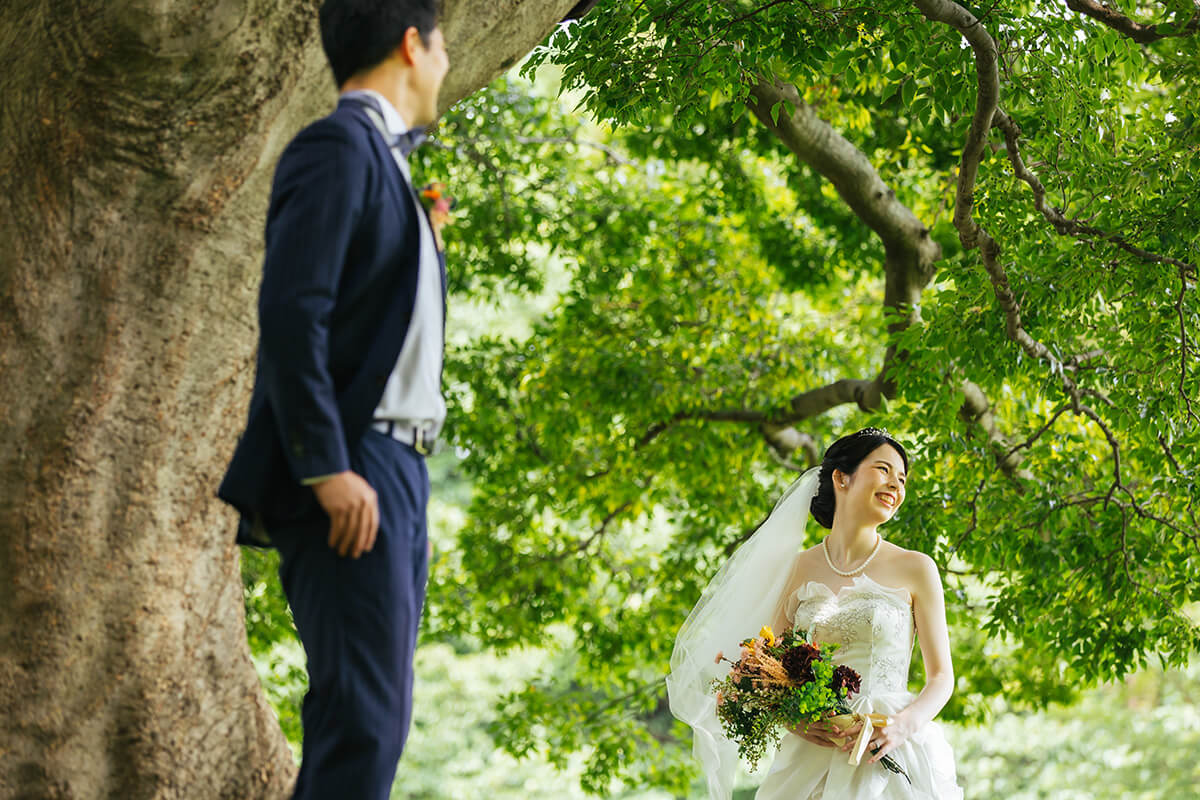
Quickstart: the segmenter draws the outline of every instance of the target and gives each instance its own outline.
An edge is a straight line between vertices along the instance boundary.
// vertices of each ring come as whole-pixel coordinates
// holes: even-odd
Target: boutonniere
[[[445,249],[441,232],[443,227],[452,222],[452,213],[455,204],[453,199],[446,192],[446,185],[441,182],[431,182],[422,188],[420,192],[420,198],[428,213],[436,244],[439,251]]]

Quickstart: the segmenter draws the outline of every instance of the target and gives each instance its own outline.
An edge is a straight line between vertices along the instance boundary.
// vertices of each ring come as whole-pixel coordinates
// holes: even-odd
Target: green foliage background
[[[1062,6],[1001,2],[972,10],[996,42],[1001,62],[1001,108],[1021,126],[1020,151],[1047,189],[1047,201],[1093,233],[1060,232],[1036,209],[1028,186],[1014,177],[1003,136],[991,134],[973,197],[973,215],[995,238],[1027,332],[1052,354],[1033,359],[1008,336],[1005,313],[977,250],[964,249],[953,221],[955,179],[976,98],[976,62],[956,31],[903,4],[610,1],[554,35],[526,67],[457,105],[414,161],[417,175],[447,181],[460,207],[446,235],[452,278],[449,453],[435,461],[436,541],[422,665],[440,716],[422,717],[401,777],[410,796],[546,795],[695,796],[688,734],[667,712],[662,682],[676,628],[730,548],[752,531],[808,458],[802,448],[782,453],[767,434],[790,427],[821,450],[844,431],[881,424],[912,446],[910,494],[886,535],[934,557],[944,573],[958,686],[942,717],[951,722],[969,797],[1183,797],[1195,767],[1172,766],[1197,739],[1195,672],[1181,672],[1199,643],[1200,529],[1196,516],[1200,422],[1199,258],[1200,54],[1194,34],[1141,45]],[[764,76],[797,86],[798,96],[858,149],[943,250],[917,309],[885,306],[887,254],[880,240],[813,165],[798,158],[746,109],[749,90]],[[286,732],[295,739],[302,670],[266,556],[245,559],[251,643]],[[874,380],[886,364],[894,388],[880,406],[860,407],[848,396],[815,415],[788,415],[792,398],[849,380]],[[1184,24],[1191,5],[1115,3],[1119,11]],[[999,438],[962,410],[964,380],[982,389]]]

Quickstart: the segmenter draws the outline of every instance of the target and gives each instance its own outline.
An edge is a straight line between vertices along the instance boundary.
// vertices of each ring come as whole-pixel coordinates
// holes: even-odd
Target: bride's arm
[[[926,674],[926,682],[921,692],[911,704],[895,715],[894,725],[884,729],[906,738],[934,718],[946,704],[953,692],[954,676],[946,620],[942,584],[936,565],[929,556],[917,553],[913,555],[912,595],[915,624]],[[876,761],[893,748],[885,747],[884,751],[870,760]]]
[[[771,624],[773,632],[780,636],[786,631],[790,630],[794,622],[794,616],[798,602],[795,596],[796,590],[801,586],[801,578],[803,569],[800,556],[796,556],[789,571],[787,580],[779,596]]]
[[[772,631],[777,635],[781,635],[790,629],[793,623],[788,612],[787,604],[788,600],[788,594],[786,591],[777,604],[773,620],[771,622]]]

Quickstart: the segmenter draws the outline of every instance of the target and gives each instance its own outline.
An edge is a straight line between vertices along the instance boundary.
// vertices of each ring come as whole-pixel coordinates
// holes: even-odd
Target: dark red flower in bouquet
[[[848,695],[854,694],[860,691],[861,683],[861,677],[856,671],[844,665],[835,668],[831,679],[830,686],[835,690],[847,689]]]
[[[814,660],[820,660],[821,654],[819,648],[805,642],[801,642],[785,653],[782,657],[781,662],[789,677],[798,684],[812,681],[815,677],[811,665]]]

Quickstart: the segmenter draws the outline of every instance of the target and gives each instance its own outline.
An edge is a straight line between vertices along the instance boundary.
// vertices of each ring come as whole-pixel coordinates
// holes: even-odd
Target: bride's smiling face
[[[902,457],[891,445],[883,444],[867,455],[852,474],[847,474],[835,469],[833,476],[838,513],[845,509],[864,521],[881,524],[891,519],[905,498],[907,477]]]

